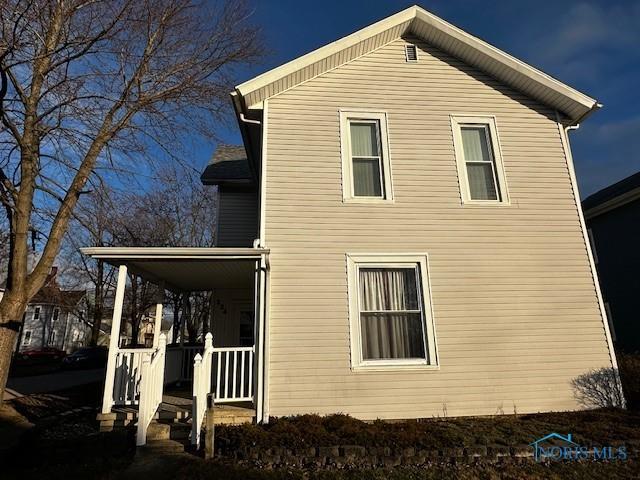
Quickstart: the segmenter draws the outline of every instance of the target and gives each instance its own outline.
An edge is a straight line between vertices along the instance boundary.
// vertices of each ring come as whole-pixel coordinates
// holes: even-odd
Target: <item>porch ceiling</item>
[[[243,288],[253,286],[256,261],[268,253],[269,249],[251,248],[194,248],[130,247],[126,248],[112,247],[81,248],[83,254],[102,260],[115,266],[124,265],[133,273],[155,283],[164,282],[166,289],[177,291],[199,291],[217,288]]]

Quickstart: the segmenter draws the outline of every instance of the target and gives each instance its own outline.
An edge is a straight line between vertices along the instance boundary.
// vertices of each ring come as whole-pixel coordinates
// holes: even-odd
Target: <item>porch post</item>
[[[113,403],[113,390],[114,386],[116,362],[118,354],[121,321],[123,305],[127,276],[127,265],[120,265],[119,268],[114,304],[107,364],[102,406],[102,414],[110,413]]]
[[[156,308],[154,327],[153,348],[157,349],[159,344],[159,340],[161,332],[161,326],[163,315],[164,288],[164,282],[160,282],[158,286],[160,290],[158,293]]]
[[[187,292],[184,292],[183,295],[182,318],[180,326],[180,343],[181,347],[184,346],[184,342],[185,330],[187,319],[186,314],[191,311],[187,307],[189,301]]]

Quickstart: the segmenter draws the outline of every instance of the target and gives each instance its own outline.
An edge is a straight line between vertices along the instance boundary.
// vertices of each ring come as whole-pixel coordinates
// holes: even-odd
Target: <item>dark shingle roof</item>
[[[638,172],[605,188],[587,197],[582,203],[583,210],[588,210],[616,198],[640,187],[640,172]]]
[[[230,145],[223,144],[218,146],[211,160],[201,175],[201,181],[206,185],[214,185],[224,183],[249,184],[252,180],[252,176],[244,146]]]

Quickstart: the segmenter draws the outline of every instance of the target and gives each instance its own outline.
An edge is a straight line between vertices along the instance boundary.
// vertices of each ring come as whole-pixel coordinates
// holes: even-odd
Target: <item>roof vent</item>
[[[418,60],[417,48],[416,45],[411,44],[407,44],[406,46],[405,44],[405,49],[406,61],[409,62],[417,62]]]

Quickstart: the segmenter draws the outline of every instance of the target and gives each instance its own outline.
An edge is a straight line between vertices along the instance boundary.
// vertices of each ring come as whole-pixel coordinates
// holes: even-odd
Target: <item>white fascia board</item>
[[[195,247],[86,247],[80,249],[83,254],[98,259],[114,260],[123,259],[129,260],[136,259],[144,260],[155,259],[159,260],[164,259],[259,259],[261,256],[269,253],[269,249],[259,248],[240,248],[218,247],[205,248]]]
[[[281,78],[297,71],[302,68],[313,63],[321,60],[335,53],[348,48],[366,39],[376,35],[396,25],[415,18],[418,7],[412,6],[393,15],[377,22],[349,35],[324,46],[264,73],[235,87],[237,91],[243,96],[264,86],[274,82]]]
[[[601,106],[597,101],[547,74],[516,58],[488,43],[470,34],[423,9],[417,6],[413,6],[340,39],[253,78],[237,86],[234,90],[242,97],[327,57],[402,23],[415,19],[441,32],[446,35],[467,45],[487,57],[501,63],[510,69],[527,77],[538,84],[579,104],[585,108],[585,113],[578,119],[573,119],[573,123],[581,120],[592,111]]]
[[[597,101],[547,74],[480,39],[451,24],[421,8],[417,8],[416,18],[447,35],[473,48],[482,54],[503,64],[515,71],[528,77],[544,86],[565,96],[589,109],[597,108],[599,105]]]

